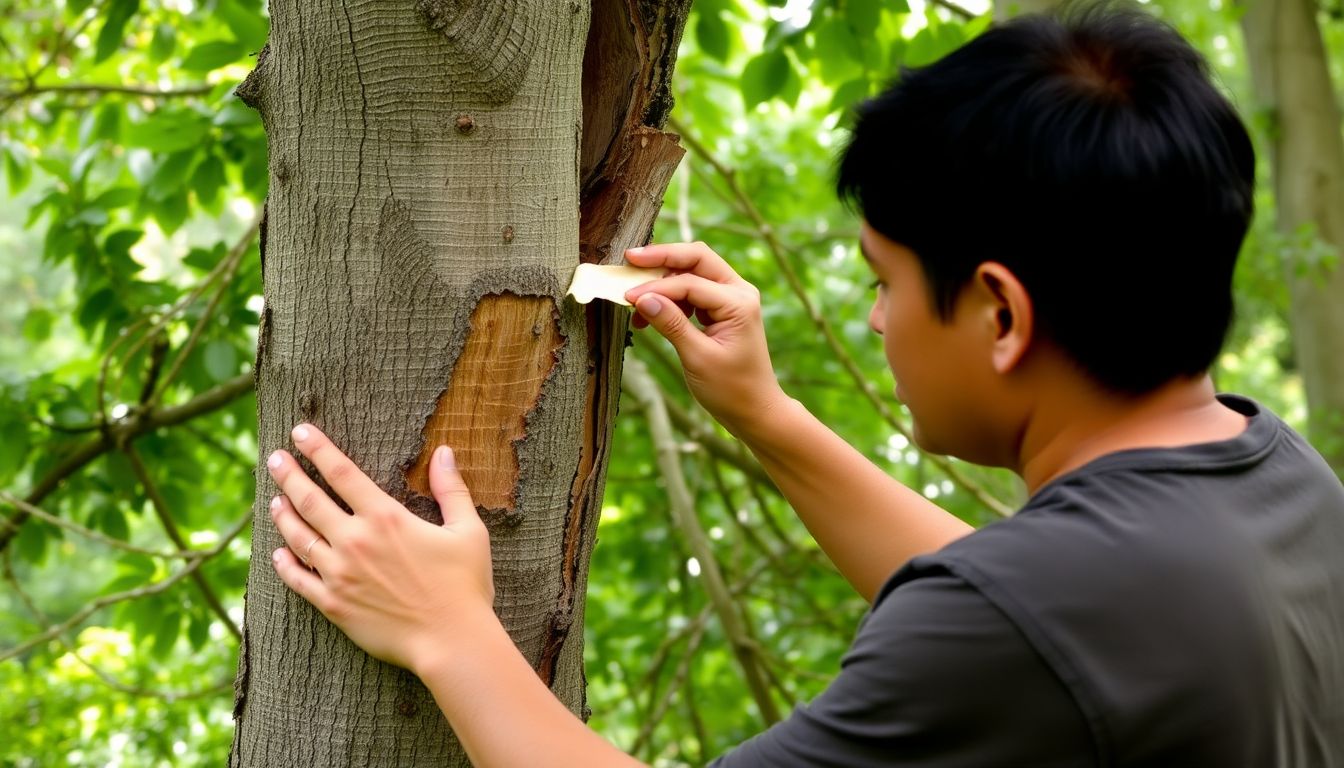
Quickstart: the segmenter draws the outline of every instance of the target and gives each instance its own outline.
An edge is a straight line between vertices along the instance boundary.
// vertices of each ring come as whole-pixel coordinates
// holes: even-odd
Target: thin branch
[[[172,517],[166,501],[152,479],[139,453],[129,442],[122,451],[131,464],[134,473],[144,489],[159,520],[170,540],[181,550],[186,550],[188,546]],[[236,638],[241,640],[243,633],[229,615],[219,598],[202,573],[196,571],[191,574],[191,578],[208,606]]]
[[[974,20],[978,15],[950,0],[932,0],[933,4],[941,7],[951,12],[962,19],[964,21]]]
[[[58,83],[41,85],[31,83],[22,88],[0,92],[0,99],[16,100],[49,93],[67,94],[122,95],[167,99],[181,98],[204,95],[212,90],[214,86],[207,84],[196,85],[170,89],[162,89],[151,86],[95,83]]]
[[[175,406],[154,408],[115,423],[106,432],[79,445],[37,482],[24,499],[28,505],[37,505],[59,486],[61,482],[103,454],[122,444],[161,427],[172,426],[223,407],[253,390],[255,377],[247,372],[225,382],[185,403]],[[29,512],[20,506],[18,512],[6,520],[0,535],[0,552],[4,551],[29,516]]]
[[[763,665],[747,619],[733,602],[707,535],[701,527],[681,467],[678,449],[661,395],[647,368],[636,358],[626,362],[625,382],[632,395],[643,404],[651,438],[656,447],[657,461],[665,479],[673,520],[685,538],[691,553],[701,564],[700,580],[726,634],[733,652],[742,668],[749,688],[767,725],[779,722],[780,716],[777,705],[771,697],[763,671]]]
[[[110,688],[132,696],[161,699],[167,702],[203,698],[224,693],[232,688],[233,681],[231,676],[211,687],[194,691],[165,691],[130,685],[102,669],[82,656],[73,642],[63,633],[58,633],[54,639],[60,644],[62,648]],[[3,575],[21,601],[42,626],[50,626],[51,622],[22,587],[12,569],[12,553],[7,551],[3,555]]]
[[[39,507],[0,491],[0,502],[22,510],[32,517],[54,526],[115,549],[125,552],[163,559],[174,559],[191,560],[204,556],[204,550],[186,549],[174,551],[152,549],[131,544],[120,540],[52,514]],[[9,519],[0,519],[0,526],[13,526]]]
[[[240,266],[244,255],[259,231],[264,215],[264,207],[254,219],[244,236],[238,240],[223,261],[227,265],[224,269],[219,288],[211,298],[188,339],[179,351],[172,365],[159,381],[157,393],[152,400],[157,402],[181,371],[194,347],[199,341],[204,330],[217,308],[219,303]]]
[[[674,119],[669,121],[670,127],[681,135],[683,143],[717,172],[729,189],[735,200],[735,205],[756,225],[760,236],[766,243],[786,281],[801,303],[806,314],[819,331],[858,389],[887,423],[913,445],[917,445],[909,429],[894,413],[840,341],[829,321],[817,308],[786,255],[786,249],[773,228],[763,217],[737,181],[736,174],[725,166]],[[1011,508],[966,476],[946,457],[920,451],[921,455],[935,465],[951,480],[987,508],[1001,516],[1011,516]]]
[[[87,604],[61,623],[46,627],[44,631],[13,647],[0,652],[0,662],[13,658],[69,630],[103,608],[122,602],[146,597],[163,592],[198,570],[205,561],[219,554],[253,520],[250,512],[238,519],[218,543],[201,557],[193,559],[173,575],[147,585],[103,596]]]

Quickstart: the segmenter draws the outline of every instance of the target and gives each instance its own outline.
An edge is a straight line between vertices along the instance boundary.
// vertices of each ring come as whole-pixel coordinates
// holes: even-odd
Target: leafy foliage
[[[246,532],[225,541],[251,503],[257,447],[248,369],[256,340],[261,279],[253,228],[267,182],[266,146],[259,120],[231,95],[266,38],[267,20],[259,0],[132,0],[0,1],[0,163],[8,201],[0,210],[0,285],[12,299],[0,306],[0,479],[5,586],[0,598],[0,722],[15,724],[0,743],[0,764],[218,765],[231,737],[231,681],[248,553]],[[856,221],[833,200],[830,172],[852,106],[906,67],[928,63],[985,29],[989,17],[906,0],[697,0],[676,72],[674,126],[694,149],[672,185],[656,239],[706,239],[762,289],[771,347],[786,388],[888,471],[976,525],[995,519],[986,496],[1012,507],[1022,490],[1010,475],[924,457],[898,430],[904,415],[885,393],[872,400],[855,376],[888,390],[884,359],[866,326],[867,278],[855,253]],[[684,531],[673,524],[646,422],[636,402],[623,403],[588,593],[586,630],[592,724],[618,744],[657,764],[699,764],[763,728],[762,708],[749,694],[722,624],[713,614]],[[700,518],[782,710],[816,695],[837,665],[864,608],[771,490],[688,398],[668,348],[646,332],[630,353],[648,365],[675,417],[684,467]],[[1222,388],[1247,392],[1299,423],[1306,416],[1290,350],[1282,256],[1313,241],[1285,241],[1261,215],[1238,273],[1239,322],[1217,373]],[[1159,9],[1208,51],[1225,85],[1244,104],[1248,83],[1231,4],[1168,0]],[[219,550],[194,572],[182,549]],[[1337,69],[1342,32],[1332,25],[1326,35]],[[196,409],[192,418],[168,423],[173,407]],[[1271,211],[1273,198],[1262,188],[1259,208]]]

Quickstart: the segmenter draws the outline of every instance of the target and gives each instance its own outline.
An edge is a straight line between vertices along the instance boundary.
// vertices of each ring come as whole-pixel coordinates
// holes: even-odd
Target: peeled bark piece
[[[567,293],[581,304],[587,304],[597,297],[624,306],[630,306],[630,302],[625,300],[624,295],[628,290],[666,275],[668,270],[661,268],[645,268],[623,265],[611,265],[579,264]]]

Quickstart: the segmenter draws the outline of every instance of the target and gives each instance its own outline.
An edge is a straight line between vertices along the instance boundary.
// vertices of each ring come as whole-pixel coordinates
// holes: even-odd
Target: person
[[[862,106],[839,166],[839,191],[862,212],[861,250],[879,285],[870,316],[923,450],[1015,470],[1031,493],[1015,516],[975,531],[883,473],[782,391],[770,366],[757,291],[702,243],[656,245],[627,252],[629,262],[673,272],[630,291],[640,326],[650,325],[674,345],[693,396],[754,453],[838,569],[872,604],[833,683],[809,705],[719,759],[722,766],[1344,766],[1344,488],[1318,454],[1271,412],[1247,398],[1216,394],[1209,375],[1231,322],[1233,267],[1252,212],[1254,156],[1247,132],[1196,52],[1173,30],[1135,8],[1106,3],[1000,23],[928,67],[904,71],[892,87]],[[610,766],[634,763],[559,705],[511,643],[493,613],[488,538],[446,446],[435,452],[430,485],[445,514],[441,528],[404,514],[312,425],[299,425],[292,438],[356,514],[344,515],[283,450],[269,460],[279,487],[274,519],[289,546],[274,553],[278,575],[374,656],[410,669],[427,684],[474,763],[487,766],[556,765]]]

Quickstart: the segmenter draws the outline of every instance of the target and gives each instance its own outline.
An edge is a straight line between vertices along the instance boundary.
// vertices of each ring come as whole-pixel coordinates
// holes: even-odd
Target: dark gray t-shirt
[[[717,766],[1174,766],[1344,768],[1344,488],[1316,452],[1274,415],[1242,397],[1222,396],[1223,402],[1249,417],[1248,430],[1233,440],[1175,449],[1146,449],[1111,453],[1046,485],[1017,514],[906,565],[890,578],[865,618],[834,682],[810,705],[716,761]]]

